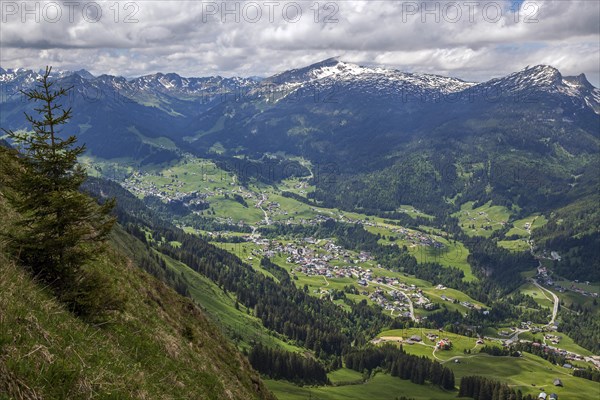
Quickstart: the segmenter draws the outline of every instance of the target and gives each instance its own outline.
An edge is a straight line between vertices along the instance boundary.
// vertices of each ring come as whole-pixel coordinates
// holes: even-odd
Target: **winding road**
[[[553,301],[543,292],[547,292],[552,295],[554,304],[553,303],[553,308],[552,315],[551,319],[547,325],[553,325],[556,319],[559,307],[560,302],[558,296],[538,283],[536,279],[531,278],[532,283],[542,291],[542,293],[548,300]],[[538,263],[538,268],[542,267],[541,260],[535,255],[534,250],[533,240],[531,238],[531,230],[534,223],[537,217],[532,220],[532,221],[527,230],[530,237],[528,241],[530,248],[530,254],[537,259]]]
[[[266,225],[270,225],[270,220],[268,215],[266,211],[262,206],[263,202],[264,202],[267,200],[267,196],[263,193],[261,193],[261,198],[257,204],[256,207],[260,209],[261,209],[264,214],[264,218]]]
[[[554,305],[553,306],[552,317],[548,325],[553,325],[555,322],[559,307],[559,299],[557,295],[551,291],[542,286],[534,279],[532,279],[533,284],[537,287],[542,290],[542,293],[547,299],[552,301],[544,292],[544,291],[549,293],[553,298]]]

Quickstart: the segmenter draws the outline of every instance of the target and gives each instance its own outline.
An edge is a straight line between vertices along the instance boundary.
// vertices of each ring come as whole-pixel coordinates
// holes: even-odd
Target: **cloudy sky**
[[[289,1],[285,0],[209,1],[94,1],[0,1],[0,66],[7,68],[23,67],[37,70],[48,64],[63,69],[87,69],[95,74],[105,73],[132,77],[157,72],[175,72],[185,76],[201,76],[214,75],[265,76],[291,68],[301,67],[334,56],[346,61],[397,68],[405,71],[434,73],[478,81],[520,70],[528,65],[551,64],[567,76],[584,72],[596,87],[600,80],[600,2],[596,0],[580,1],[515,0],[441,1],[367,1],[333,0]]]

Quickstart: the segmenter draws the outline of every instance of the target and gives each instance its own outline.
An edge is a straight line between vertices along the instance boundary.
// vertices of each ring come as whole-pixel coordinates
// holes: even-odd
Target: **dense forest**
[[[600,371],[589,368],[585,368],[587,369],[578,369],[574,370],[573,375],[577,377],[580,377],[586,379],[591,380],[595,382],[600,382]]]
[[[475,400],[534,400],[534,398],[530,395],[523,396],[520,390],[519,391],[515,391],[506,384],[486,378],[478,376],[466,376],[461,379],[458,397],[469,397]]]
[[[575,342],[592,351],[596,354],[600,352],[600,320],[597,316],[597,309],[581,308],[578,312],[565,312],[561,313],[561,325],[559,325],[559,331],[568,334]]]
[[[297,384],[318,385],[324,385],[328,383],[327,373],[323,366],[317,361],[311,358],[303,356],[299,354],[271,348],[264,346],[260,343],[253,347],[248,356],[249,361],[254,368],[262,374],[273,379],[284,379]]]
[[[443,366],[436,361],[433,361],[426,357],[421,357],[407,354],[404,350],[393,345],[378,346],[380,347],[369,346],[362,349],[353,349],[344,355],[344,360],[346,367],[354,370],[360,372],[366,371],[370,372],[377,368],[389,373],[393,376],[419,384],[423,384],[427,382],[447,390],[454,390],[455,386],[455,380],[453,372],[448,368]]]

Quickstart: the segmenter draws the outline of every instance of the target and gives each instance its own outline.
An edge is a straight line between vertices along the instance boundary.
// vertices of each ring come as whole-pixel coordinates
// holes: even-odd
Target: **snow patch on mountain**
[[[439,91],[445,94],[457,92],[464,90],[476,84],[474,83],[466,82],[459,79],[434,75],[405,73],[397,70],[378,67],[366,67],[354,64],[339,61],[335,65],[327,64],[321,65],[309,72],[312,81],[319,81],[332,80],[342,82],[359,84],[363,83],[383,89],[390,86],[412,85],[426,90]]]
[[[123,95],[142,98],[146,101],[159,95],[164,95],[183,100],[191,100],[204,96],[214,97],[220,95],[253,96],[270,102],[296,95],[311,95],[315,93],[341,89],[355,93],[363,93],[384,96],[415,96],[432,99],[436,96],[457,93],[470,89],[497,90],[503,94],[532,91],[563,95],[580,102],[600,115],[600,91],[588,82],[584,74],[574,77],[563,77],[556,68],[545,65],[537,65],[509,75],[478,84],[454,78],[427,74],[408,73],[381,67],[369,67],[341,61],[335,57],[303,68],[286,71],[263,80],[236,77],[226,78],[218,76],[194,78],[186,78],[173,73],[158,73],[130,79],[107,75],[96,77],[84,70],[74,72],[57,70],[52,73],[53,78],[61,79],[76,75],[95,88],[117,91]],[[20,68],[4,70],[0,68],[0,84],[25,90],[32,86],[42,73]]]

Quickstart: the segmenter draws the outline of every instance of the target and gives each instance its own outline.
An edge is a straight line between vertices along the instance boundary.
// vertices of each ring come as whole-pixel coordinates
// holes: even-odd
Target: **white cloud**
[[[405,1],[322,1],[318,10],[314,1],[228,1],[225,8],[222,1],[107,1],[87,2],[31,1],[26,3],[27,14],[22,1],[0,1],[0,9],[0,64],[4,67],[25,67],[38,69],[48,62],[59,68],[86,68],[97,74],[110,73],[131,76],[161,71],[193,76],[214,74],[229,75],[267,75],[339,55],[346,60],[369,64],[377,63],[408,70],[452,75],[471,80],[481,80],[519,70],[525,66],[543,63],[554,65],[567,75],[584,72],[595,85],[599,82],[599,23],[600,1],[524,1],[516,13],[510,9],[512,2],[504,0],[471,2]],[[59,20],[56,15],[57,7],[63,12]],[[301,16],[296,13],[297,5],[301,5]]]

